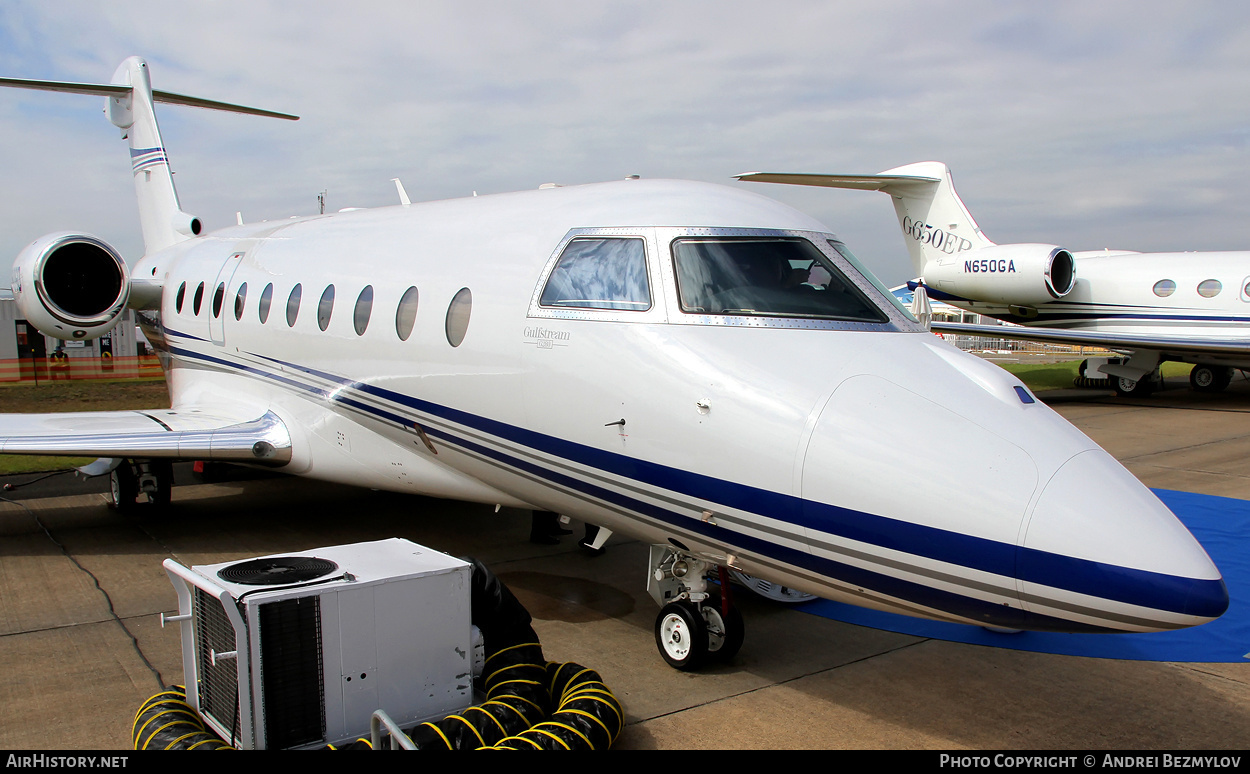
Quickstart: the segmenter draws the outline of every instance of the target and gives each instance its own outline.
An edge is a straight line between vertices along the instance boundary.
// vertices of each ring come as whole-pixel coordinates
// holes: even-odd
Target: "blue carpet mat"
[[[1222,573],[1230,595],[1228,612],[1212,623],[1177,631],[1143,634],[1061,634],[1037,632],[997,634],[975,626],[937,622],[859,608],[822,599],[799,606],[801,611],[849,623],[922,637],[1028,651],[1112,659],[1184,662],[1244,662],[1250,660],[1250,501],[1156,489],[1155,494],[1169,507],[1198,539]]]

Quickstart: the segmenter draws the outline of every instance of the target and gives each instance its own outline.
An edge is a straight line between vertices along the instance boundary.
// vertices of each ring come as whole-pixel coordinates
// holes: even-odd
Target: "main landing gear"
[[[112,506],[122,513],[127,514],[134,513],[142,501],[152,508],[165,509],[171,501],[173,482],[172,462],[166,460],[123,460],[110,474],[110,493]]]
[[[1110,376],[1110,384],[1119,397],[1147,397],[1155,391],[1159,384],[1157,372],[1149,374],[1140,379],[1136,380],[1123,377]]]
[[[1197,392],[1215,393],[1223,390],[1230,384],[1233,373],[1233,369],[1229,367],[1200,364],[1194,366],[1190,373],[1190,385]]]
[[[745,632],[742,616],[732,602],[727,574],[721,569],[721,593],[708,590],[707,572],[716,565],[663,545],[656,545],[651,548],[650,560],[652,571],[648,579],[648,591],[662,607],[655,621],[655,638],[660,654],[670,666],[683,671],[696,670],[710,662],[723,662],[732,659],[742,646]]]

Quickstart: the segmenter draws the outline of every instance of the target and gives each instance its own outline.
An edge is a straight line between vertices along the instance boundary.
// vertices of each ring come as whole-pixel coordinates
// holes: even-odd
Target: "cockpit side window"
[[[578,238],[569,242],[551,273],[541,295],[539,303],[541,307],[645,311],[651,308],[652,302],[647,271],[645,246],[642,238]]]
[[[917,319],[907,307],[902,304],[899,298],[884,285],[877,276],[866,268],[844,243],[831,239],[826,241],[832,248],[857,270],[861,276],[871,284],[909,321],[918,323]]]
[[[885,323],[889,317],[871,301],[817,248],[805,239],[788,237],[767,238],[695,237],[674,240],[672,249],[681,310],[690,314],[793,317]]]

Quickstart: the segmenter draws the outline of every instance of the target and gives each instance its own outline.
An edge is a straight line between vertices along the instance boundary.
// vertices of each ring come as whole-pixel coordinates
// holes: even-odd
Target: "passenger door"
[[[229,300],[231,296],[231,281],[244,255],[242,252],[236,252],[229,257],[222,266],[215,280],[208,289],[208,310],[209,336],[213,343],[219,346],[224,345],[224,329],[226,316],[232,313],[233,305]]]

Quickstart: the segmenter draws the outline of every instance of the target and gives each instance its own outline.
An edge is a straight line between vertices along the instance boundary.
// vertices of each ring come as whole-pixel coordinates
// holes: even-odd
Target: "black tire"
[[[1214,366],[1202,364],[1198,364],[1190,371],[1190,380],[1191,388],[1198,392],[1209,393],[1216,393],[1225,389],[1231,381],[1232,369],[1227,367]]]
[[[157,491],[151,496],[150,503],[156,508],[162,510],[168,508],[172,499],[173,477],[173,469],[172,462],[164,460],[150,462],[149,469],[155,477],[157,482]]]
[[[110,497],[112,501],[112,506],[121,513],[126,514],[133,513],[137,506],[138,488],[138,481],[128,461],[124,461],[110,473]]]
[[[702,616],[697,613],[691,603],[683,601],[666,604],[658,614],[654,628],[657,647],[661,655],[670,666],[681,671],[692,671],[697,669],[706,661],[708,638],[706,625]]]
[[[703,603],[701,610],[707,631],[707,649],[709,659],[724,662],[731,660],[739,651],[744,641],[745,629],[743,618],[736,606],[731,605],[727,617],[722,612],[722,605],[720,595],[713,594]]]

